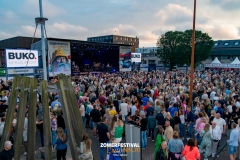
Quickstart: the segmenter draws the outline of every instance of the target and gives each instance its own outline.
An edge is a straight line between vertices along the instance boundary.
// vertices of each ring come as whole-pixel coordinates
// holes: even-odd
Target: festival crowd
[[[217,151],[223,136],[228,136],[228,151],[230,160],[240,159],[240,81],[240,71],[207,70],[194,72],[193,91],[189,93],[190,85],[190,74],[180,71],[175,70],[166,72],[162,71],[143,72],[141,71],[110,73],[103,73],[96,75],[91,74],[71,77],[72,83],[75,87],[75,93],[78,103],[79,111],[83,121],[84,127],[92,129],[93,135],[98,138],[100,143],[118,143],[125,142],[126,137],[124,125],[127,123],[141,127],[141,143],[142,153],[148,146],[149,139],[155,143],[153,152],[155,160],[189,160],[202,159],[207,160],[209,156],[214,157],[218,156]],[[57,92],[49,93],[49,107],[51,118],[52,146],[57,150],[56,155],[58,160],[62,159],[66,159],[68,137],[64,120],[64,116],[62,110],[62,105],[59,100],[59,96]],[[10,140],[5,142],[4,149],[0,154],[0,159],[12,159],[14,152],[12,148],[18,113],[19,93],[16,105],[11,133]],[[79,157],[82,160],[93,160],[92,145],[92,141],[87,133],[82,134],[83,140],[78,147]],[[100,159],[115,160],[122,160],[121,154],[125,151],[119,147],[111,147],[107,148],[100,147]],[[9,105],[9,97],[11,92],[12,80],[5,81],[1,80],[0,89],[0,108]],[[41,95],[38,93],[36,112],[37,116],[36,122],[37,128],[40,133],[41,144],[44,148],[43,119],[41,101]],[[24,155],[27,155],[28,111],[28,106],[27,106],[25,118],[23,137]],[[0,136],[1,138],[5,122],[7,110],[1,110]],[[188,105],[189,103],[190,94],[192,94],[192,107]],[[116,149],[121,152],[115,153]],[[94,155],[98,159],[99,155]],[[55,82],[57,81],[57,77],[55,77]]]

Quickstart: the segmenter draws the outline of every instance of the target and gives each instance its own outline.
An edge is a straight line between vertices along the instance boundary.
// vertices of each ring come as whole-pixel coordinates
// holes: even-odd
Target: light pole
[[[45,45],[44,32],[44,28],[45,22],[47,19],[48,18],[43,18],[42,4],[42,0],[39,0],[39,4],[40,16],[38,19],[40,20],[39,22],[41,25],[41,34],[42,50],[42,56],[43,68],[44,80],[47,80],[47,71],[46,56],[46,49]],[[36,20],[37,21],[37,17]]]
[[[195,29],[196,13],[196,0],[194,0],[194,6],[193,19],[193,23],[192,38],[192,44],[191,59],[191,63],[190,78],[190,83],[189,98],[189,106],[193,107],[192,106],[192,99],[193,83],[194,67],[194,59],[195,43]]]

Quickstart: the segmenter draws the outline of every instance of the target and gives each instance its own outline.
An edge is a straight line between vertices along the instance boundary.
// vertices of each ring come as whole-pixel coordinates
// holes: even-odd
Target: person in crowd
[[[94,136],[97,136],[97,131],[96,130],[97,126],[100,122],[102,118],[100,111],[97,109],[97,105],[95,104],[94,103],[93,108],[90,113],[90,117],[93,123],[93,126]]]
[[[187,144],[184,148],[183,153],[182,151],[182,156],[185,157],[186,160],[193,160],[197,159],[200,160],[200,154],[198,149],[195,145],[195,143],[193,139],[191,138],[190,138],[187,143]]]
[[[115,129],[115,133],[114,137],[119,144],[122,140],[123,130],[123,121],[119,119],[118,119],[116,128]]]
[[[57,122],[56,115],[53,114],[55,113],[51,113],[50,117],[51,115],[51,132],[52,140],[56,139],[57,131],[58,125],[57,127]]]
[[[26,112],[24,122],[23,138],[24,146],[25,151],[23,155],[27,155],[27,141],[28,127],[28,112]]]
[[[167,143],[170,139],[174,138],[173,137],[173,129],[170,124],[170,121],[166,120],[168,121],[165,121],[165,128],[166,126],[164,133],[164,138]]]
[[[99,142],[102,143],[109,143],[110,139],[110,134],[107,124],[106,126],[107,120],[107,118],[105,117],[103,117],[100,124],[97,125],[97,132],[99,136]],[[100,159],[103,160],[105,159],[104,152],[105,147],[104,149],[104,147],[100,147]]]
[[[212,155],[212,157],[215,157],[216,152],[219,141],[221,140],[222,132],[219,126],[216,125],[218,124],[214,121],[213,120],[212,125],[210,128],[211,140],[212,138],[211,145],[211,152],[210,152]]]
[[[197,147],[197,142],[199,141],[200,137],[200,135],[196,133],[199,133],[202,128],[200,128],[200,125],[202,122],[203,113],[201,112],[199,112],[198,115],[198,117],[195,124],[195,129],[194,134],[196,135],[195,138],[195,144]]]
[[[209,124],[212,125],[212,122],[216,116],[216,111],[215,110],[211,110],[211,112],[209,113],[211,113],[209,121]]]
[[[165,118],[163,114],[163,109],[159,109],[161,110],[157,113],[156,118],[158,124],[158,128],[159,127],[163,128],[165,124]]]
[[[226,121],[222,118],[221,117],[220,113],[217,113],[215,118],[214,118],[213,122],[216,122],[216,125],[219,126],[222,133],[223,134],[227,133],[226,132]]]
[[[235,127],[237,127],[237,124],[236,123],[232,123],[232,130],[230,134],[230,139],[227,141],[229,145],[228,148],[228,152],[230,155],[230,160],[235,160],[236,158],[237,149],[238,145],[239,135],[239,130]]]
[[[180,116],[179,116],[181,123],[179,125],[180,135],[180,139],[181,137],[183,141],[184,140],[185,128],[184,130],[185,124],[185,118],[184,114],[182,110],[180,110],[179,113]]]
[[[165,121],[169,121],[172,128],[174,129],[174,125],[175,127],[174,122],[174,121],[171,115],[170,116],[170,112],[167,112],[165,116]]]
[[[120,105],[120,110],[123,116],[124,120],[124,122],[127,122],[128,110],[127,106],[128,106],[125,99],[123,99],[121,104]]]
[[[200,139],[201,143],[199,147],[199,152],[201,153],[205,152],[204,154],[204,160],[208,160],[208,157],[210,153],[211,149],[211,139],[210,126],[211,125],[207,124],[205,125],[203,130],[201,130],[200,135],[201,141]],[[204,150],[205,148],[205,151]]]
[[[111,104],[110,107],[109,114],[111,114],[111,116],[115,116],[117,113],[117,112],[114,108],[113,104]]]
[[[57,94],[54,98],[54,100],[51,104],[51,108],[53,109],[56,105],[57,103],[58,107],[62,108],[61,107],[61,103],[59,101],[59,96]]]
[[[154,141],[154,134],[155,136],[154,131],[156,127],[156,120],[154,116],[153,117],[154,111],[151,111],[149,116],[148,117],[148,138],[149,138],[153,139],[151,140]]]
[[[85,129],[86,127],[86,123],[85,112],[85,108],[83,104],[81,103],[78,105],[80,106],[79,109],[80,115],[81,115],[84,126]]]
[[[169,158],[172,160],[181,160],[181,154],[184,148],[183,142],[180,138],[179,140],[179,133],[176,131],[174,131],[173,134],[173,138],[169,140],[168,145],[168,146]]]
[[[82,140],[84,141],[80,142],[80,145],[78,149],[80,153],[79,158],[81,160],[93,160],[93,156],[91,148],[92,142],[90,138],[89,138],[87,133],[83,133],[82,138]]]
[[[67,146],[66,142],[67,142],[68,139],[67,138],[66,134],[65,134],[63,129],[59,127],[57,130],[57,135],[56,140],[55,138],[52,142],[53,147],[54,146],[56,145],[57,155],[57,160],[66,160]]]
[[[111,121],[110,126],[110,133],[112,138],[115,134],[115,130],[117,126],[117,123],[118,119],[117,115],[114,115]]]
[[[179,126],[181,123],[180,116],[179,118],[178,111],[175,111],[173,119],[174,123],[174,131],[180,132],[179,131]]]
[[[159,149],[156,154],[156,156],[155,160],[168,160],[168,155],[167,146],[167,142],[165,141],[163,141],[160,148]]]
[[[142,149],[146,149],[147,147],[147,134],[146,136],[147,132],[146,134],[147,130],[147,128],[148,120],[145,115],[146,114],[143,114],[140,119],[139,124],[141,128],[141,135],[142,145]]]
[[[135,121],[134,120],[133,118],[135,117],[129,115],[128,118],[128,122],[126,122],[133,125],[137,125],[139,123]],[[138,120],[139,122],[139,119]]]
[[[6,141],[4,144],[4,148],[0,153],[0,159],[3,160],[13,160],[14,155],[14,151],[12,147],[13,143],[12,145],[11,141]]]
[[[194,137],[192,135],[192,129],[194,125],[194,115],[191,110],[191,107],[187,107],[187,117],[186,120],[188,129],[187,127],[187,130],[189,135],[189,139],[190,138]]]
[[[179,110],[175,107],[175,106],[173,101],[172,100],[169,104],[168,112],[170,112],[171,117],[174,117],[174,113]]]
[[[163,138],[164,131],[162,126],[158,127],[156,135],[156,139],[154,147],[154,159],[156,159],[156,154],[159,149],[160,148],[163,141],[164,141],[164,136]]]
[[[223,119],[225,120],[226,124],[226,131],[225,135],[228,136],[229,129],[231,129],[231,126],[232,114],[230,113],[228,108],[227,107],[224,113]]]

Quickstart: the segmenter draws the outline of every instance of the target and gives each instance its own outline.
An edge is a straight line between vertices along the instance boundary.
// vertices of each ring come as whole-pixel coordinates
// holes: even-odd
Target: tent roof
[[[218,60],[217,56],[212,63],[213,64],[220,64],[222,63]]]
[[[235,59],[231,64],[240,64],[240,62],[237,56]]]

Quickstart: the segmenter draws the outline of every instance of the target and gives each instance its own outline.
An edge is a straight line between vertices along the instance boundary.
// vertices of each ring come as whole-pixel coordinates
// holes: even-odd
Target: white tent
[[[220,64],[222,63],[218,60],[217,56],[211,64]]]
[[[240,64],[240,62],[237,56],[235,59],[231,64]]]

